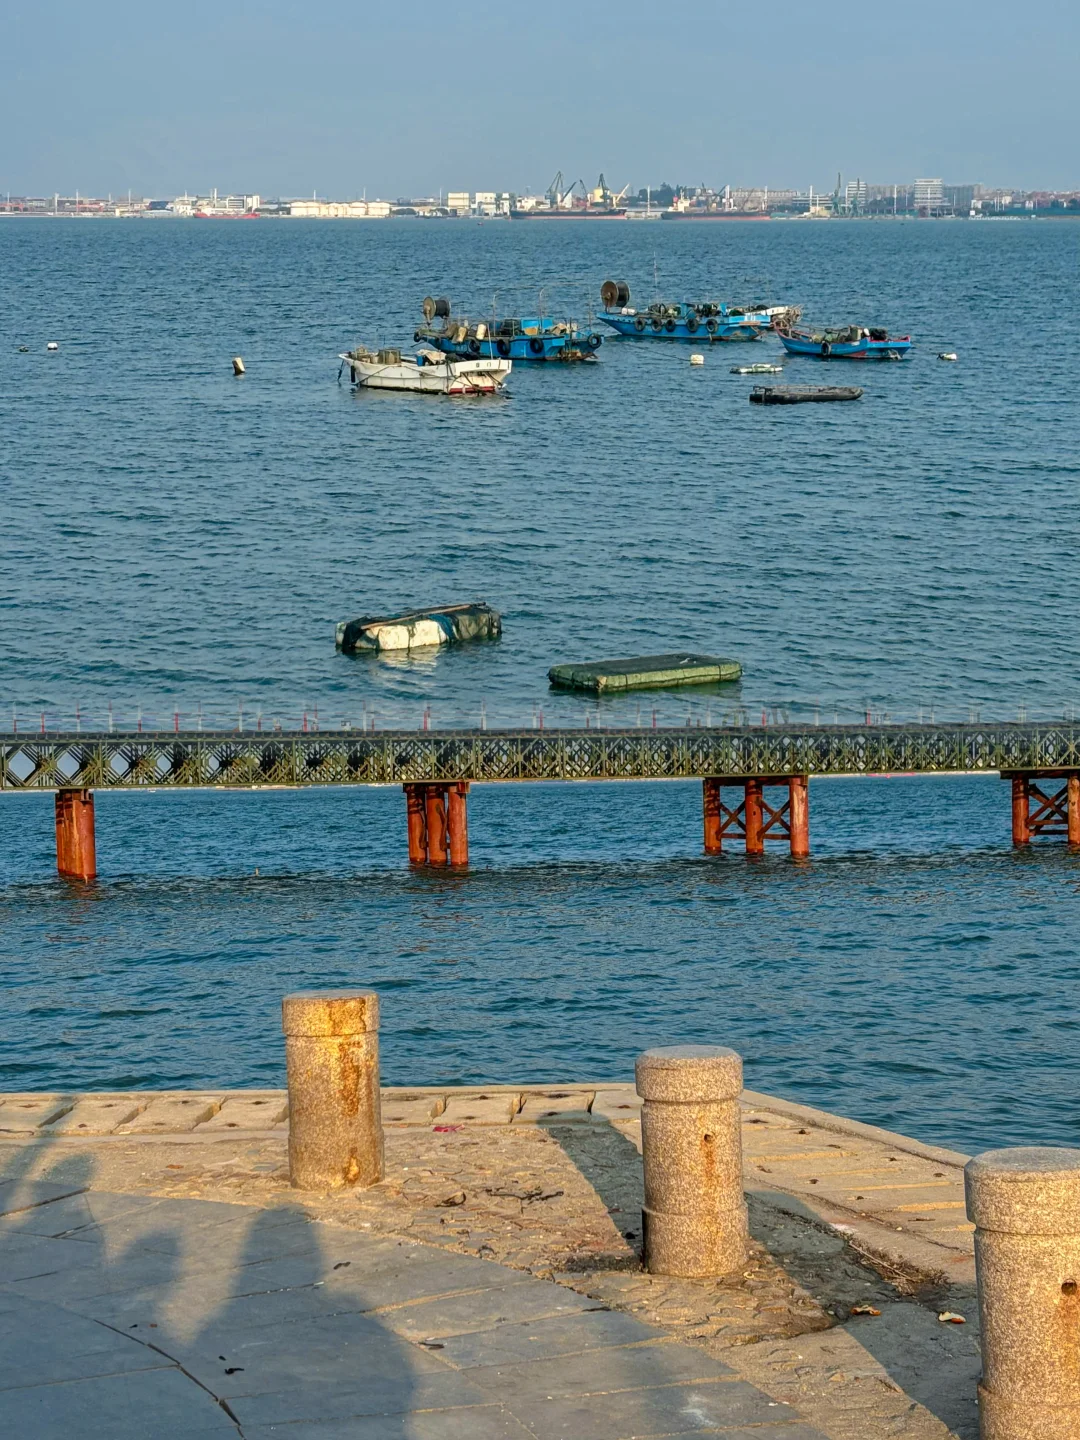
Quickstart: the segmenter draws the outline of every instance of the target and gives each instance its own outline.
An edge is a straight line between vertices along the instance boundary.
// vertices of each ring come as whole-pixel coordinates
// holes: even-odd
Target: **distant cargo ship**
[[[664,221],[679,220],[734,221],[766,221],[772,218],[770,212],[756,211],[663,210],[661,217]]]
[[[530,209],[510,208],[510,218],[518,220],[531,219],[562,220],[603,220],[626,219],[628,211],[624,208],[616,208],[585,206],[575,206],[570,208],[540,207]]]

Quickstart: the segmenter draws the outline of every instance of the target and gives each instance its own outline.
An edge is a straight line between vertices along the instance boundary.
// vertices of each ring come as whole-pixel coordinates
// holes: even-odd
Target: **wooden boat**
[[[626,282],[606,280],[601,287],[601,298],[606,309],[599,318],[627,338],[671,340],[702,343],[725,341],[755,341],[779,323],[795,323],[799,313],[796,308],[755,303],[747,305],[716,301],[655,302],[642,311],[629,307],[630,291]]]
[[[796,328],[794,323],[777,322],[775,329],[786,351],[790,354],[809,356],[822,359],[895,360],[906,358],[912,347],[913,342],[910,336],[890,336],[885,329],[854,326],[826,328],[816,331]]]
[[[862,387],[792,386],[755,386],[749,396],[750,402],[758,404],[787,405],[804,403],[859,400],[863,394]]]
[[[399,349],[385,349],[374,352],[361,346],[340,356],[339,376],[347,365],[354,387],[397,391],[455,395],[493,394],[501,389],[512,368],[512,360],[500,358],[478,359],[460,359],[447,357],[435,350],[421,349],[414,358],[403,358]]]
[[[451,302],[443,297],[434,299],[428,295],[423,302],[424,323],[415,331],[414,340],[424,342],[445,354],[466,358],[503,358],[519,362],[578,361],[594,359],[604,337],[570,319],[558,319],[540,314],[528,316],[494,318],[489,321],[475,321],[451,314]]]

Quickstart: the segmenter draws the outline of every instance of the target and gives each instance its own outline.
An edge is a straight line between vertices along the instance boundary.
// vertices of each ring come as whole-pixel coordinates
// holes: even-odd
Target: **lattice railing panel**
[[[226,787],[391,784],[463,780],[484,781],[625,779],[760,776],[962,771],[1046,772],[1080,770],[1080,727],[1069,724],[1022,724],[947,726],[793,726],[604,730],[329,732],[297,735],[228,733],[0,735],[0,789],[48,789],[79,785],[94,789],[211,786]]]

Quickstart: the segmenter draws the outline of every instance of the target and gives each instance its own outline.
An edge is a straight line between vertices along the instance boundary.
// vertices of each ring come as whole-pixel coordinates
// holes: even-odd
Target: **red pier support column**
[[[763,784],[761,778],[746,778],[745,783],[745,846],[747,854],[764,854],[763,814]]]
[[[456,867],[463,867],[468,865],[468,844],[467,799],[469,788],[469,782],[457,782],[450,785],[448,793],[448,835],[450,864]]]
[[[810,852],[809,834],[808,778],[805,774],[789,777],[789,839],[791,856],[797,858],[807,858]]]
[[[1067,779],[1067,834],[1069,846],[1080,846],[1080,774],[1070,774]]]
[[[1013,775],[1012,780],[1012,839],[1015,847],[1030,844],[1029,782],[1026,775]]]
[[[93,792],[88,789],[68,789],[57,790],[55,800],[55,821],[58,874],[88,882],[96,877],[96,853]]]
[[[427,860],[427,830],[425,786],[407,783],[403,788],[406,795],[409,862],[415,864],[424,864]]]
[[[449,860],[447,826],[447,786],[429,783],[426,787],[427,859],[430,864],[445,865]]]
[[[704,850],[706,854],[722,854],[722,824],[720,779],[714,777],[705,777],[703,784]]]

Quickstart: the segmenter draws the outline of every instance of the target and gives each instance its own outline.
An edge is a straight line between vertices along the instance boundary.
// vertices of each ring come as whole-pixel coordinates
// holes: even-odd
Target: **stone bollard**
[[[376,993],[357,991],[313,991],[290,994],[282,1000],[282,1019],[285,1036],[289,1109],[289,1156],[291,1184],[300,1189],[325,1189],[346,1186],[368,1187],[383,1178],[383,1134],[381,1125],[378,1044],[379,1004]]]
[[[651,1273],[687,1277],[721,1276],[736,1270],[747,1260],[748,1222],[743,1190],[739,1098],[742,1088],[742,1060],[736,1052],[723,1047],[683,1046],[652,1049],[639,1056],[635,1066],[636,1089],[643,1100],[642,1123],[644,1178],[643,1236],[645,1265]]]
[[[981,1440],[1075,1440],[1080,1434],[1080,1150],[1034,1147],[989,1151],[969,1161],[965,1171],[967,1215],[974,1223],[983,1370],[979,1391]]]

